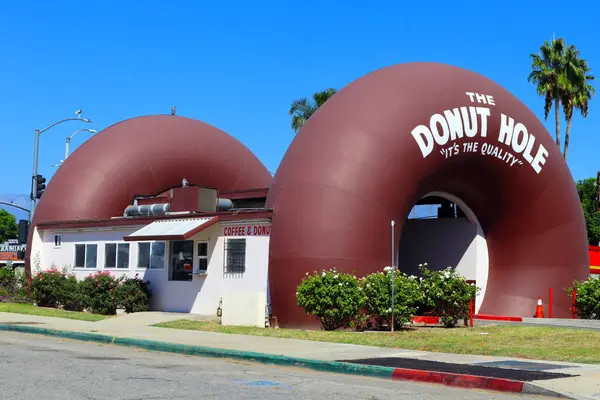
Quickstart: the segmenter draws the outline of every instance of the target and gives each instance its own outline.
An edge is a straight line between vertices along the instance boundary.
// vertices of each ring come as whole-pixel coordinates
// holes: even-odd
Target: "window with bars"
[[[224,273],[227,274],[244,274],[246,267],[246,239],[236,238],[238,239],[227,239],[225,242]]]

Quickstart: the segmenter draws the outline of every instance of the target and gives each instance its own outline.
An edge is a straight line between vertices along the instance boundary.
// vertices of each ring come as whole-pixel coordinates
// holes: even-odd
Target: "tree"
[[[562,97],[562,89],[559,82],[559,78],[564,72],[565,44],[564,39],[563,38],[553,39],[551,43],[547,41],[541,46],[538,54],[531,54],[532,64],[532,71],[528,77],[528,81],[537,85],[537,93],[541,96],[545,96],[545,106],[544,104],[545,119],[547,119],[553,104],[555,109],[556,143],[560,150],[561,143],[560,132],[560,104]]]
[[[0,209],[0,243],[4,243],[9,239],[16,239],[18,236],[18,227],[15,216],[11,214],[7,211],[3,209]]]
[[[292,102],[289,113],[292,117],[291,127],[296,133],[316,111],[320,107],[338,91],[332,87],[328,89],[314,93],[311,100],[304,98],[297,99]]]
[[[573,46],[569,46],[566,51],[565,55],[564,64],[565,70],[559,80],[562,88],[562,98],[561,100],[565,117],[567,124],[565,135],[565,140],[563,154],[565,160],[567,159],[570,137],[572,118],[574,109],[578,109],[582,117],[586,118],[588,114],[588,102],[594,96],[595,92],[589,81],[595,80],[595,76],[591,75],[591,70],[588,66],[586,60],[580,59],[578,50]]]
[[[600,242],[600,211],[597,211],[596,207],[597,185],[598,183],[596,178],[590,178],[588,179],[577,181],[577,189],[580,200],[582,204],[586,226],[588,240],[588,244],[597,246]]]

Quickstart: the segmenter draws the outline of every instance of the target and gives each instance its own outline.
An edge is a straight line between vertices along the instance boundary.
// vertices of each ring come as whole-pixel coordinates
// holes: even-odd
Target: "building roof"
[[[124,241],[162,240],[186,240],[198,233],[218,222],[219,216],[212,217],[192,218],[185,218],[156,220],[129,235],[124,237]]]
[[[152,216],[118,217],[112,218],[81,220],[48,221],[37,224],[38,230],[49,230],[80,229],[106,227],[131,226],[146,225],[155,221],[168,220],[181,220],[218,217],[218,221],[243,221],[261,219],[270,219],[272,216],[272,211],[268,209],[240,209],[234,211],[210,213],[169,214],[164,215]]]

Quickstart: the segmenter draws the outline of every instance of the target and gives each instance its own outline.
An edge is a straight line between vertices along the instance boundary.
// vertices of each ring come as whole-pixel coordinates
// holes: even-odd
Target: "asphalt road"
[[[392,399],[458,399],[462,400],[479,399],[524,399],[528,397],[475,390],[458,389],[440,386],[317,372],[286,367],[278,367],[242,362],[154,352],[114,346],[57,339],[41,336],[0,332],[0,398],[13,400],[24,399],[44,400],[49,399],[84,399],[88,400],[105,399],[117,400],[158,399],[232,399],[363,399],[367,400]]]

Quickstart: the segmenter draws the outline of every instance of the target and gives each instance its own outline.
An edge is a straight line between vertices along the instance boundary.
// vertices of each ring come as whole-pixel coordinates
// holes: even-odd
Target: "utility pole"
[[[596,212],[600,212],[600,171],[598,171],[598,176],[596,176]]]

